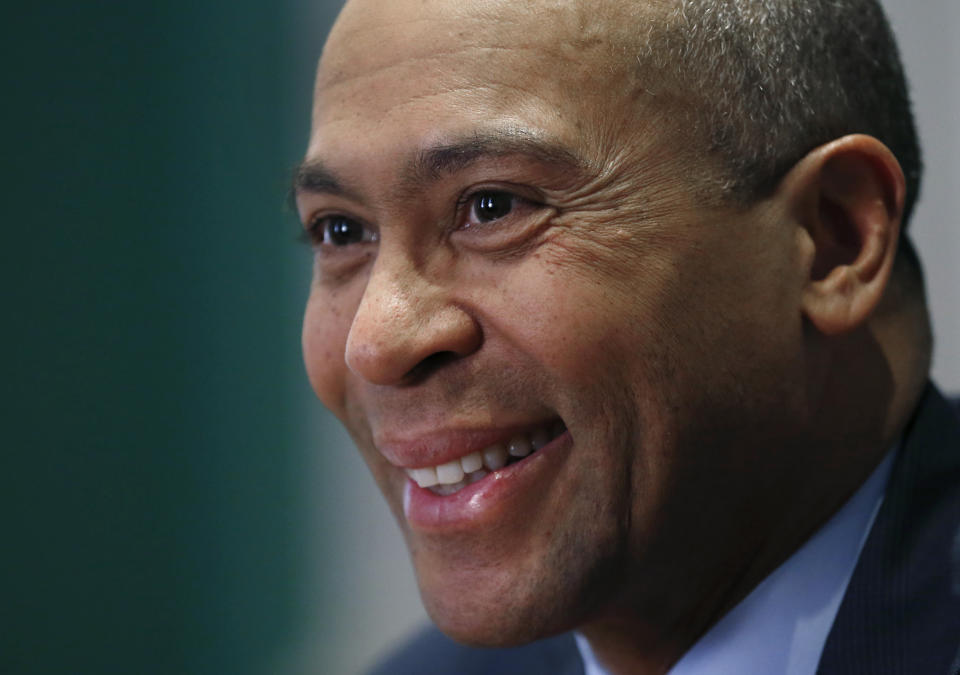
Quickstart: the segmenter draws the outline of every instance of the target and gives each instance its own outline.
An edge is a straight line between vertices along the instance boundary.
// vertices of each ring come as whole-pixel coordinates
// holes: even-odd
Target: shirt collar
[[[890,451],[854,495],[814,535],[695,643],[693,647],[671,668],[668,675],[715,675],[719,673],[751,673],[757,675],[814,675],[824,646],[862,548],[882,502],[896,449]],[[609,675],[598,662],[587,640],[578,633],[574,634],[584,665],[585,675]]]

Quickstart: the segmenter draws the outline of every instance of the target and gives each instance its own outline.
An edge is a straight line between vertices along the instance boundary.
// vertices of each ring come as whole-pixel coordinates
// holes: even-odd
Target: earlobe
[[[846,333],[865,323],[879,304],[888,283],[896,251],[905,196],[905,180],[899,164],[890,151],[877,139],[862,134],[844,137],[813,151],[793,169],[802,175],[792,177],[793,183],[801,193],[801,221],[812,244],[813,253],[802,297],[802,311],[814,326],[824,334],[835,335]]]

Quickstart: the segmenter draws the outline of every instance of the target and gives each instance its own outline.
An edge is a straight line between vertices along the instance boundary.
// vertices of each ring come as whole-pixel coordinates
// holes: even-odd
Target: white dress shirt
[[[896,448],[890,452],[847,503],[801,547],[695,643],[693,647],[670,669],[670,675],[815,675],[822,651],[864,543],[882,502]],[[584,663],[586,675],[610,675],[597,660],[587,640],[577,632],[575,639]]]

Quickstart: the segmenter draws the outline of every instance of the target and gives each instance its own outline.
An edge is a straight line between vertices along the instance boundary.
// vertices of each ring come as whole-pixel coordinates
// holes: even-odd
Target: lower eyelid
[[[550,227],[557,213],[557,209],[541,204],[528,201],[528,207],[517,213],[512,213],[501,220],[478,224],[474,227],[461,228],[454,233],[454,238],[463,248],[481,253],[496,255],[512,255],[526,250],[540,240],[541,234]]]

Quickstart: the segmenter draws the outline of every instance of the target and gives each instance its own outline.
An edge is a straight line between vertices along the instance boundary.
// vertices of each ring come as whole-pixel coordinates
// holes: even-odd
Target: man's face
[[[795,402],[789,380],[798,370],[802,327],[796,302],[801,275],[794,232],[778,225],[776,202],[738,210],[704,198],[712,169],[691,138],[648,103],[619,45],[604,39],[607,23],[544,3],[404,1],[349,4],[329,42],[318,75],[312,134],[298,193],[299,212],[317,240],[314,275],[304,321],[303,349],[310,380],[319,397],[349,429],[404,531],[427,609],[443,630],[463,641],[492,644],[517,643],[571,627],[624,603],[644,599],[654,618],[711,582],[704,570],[723,564],[731,536],[751,546],[749,513],[767,497],[758,477],[777,473],[771,459]],[[531,443],[539,449],[498,469],[507,447],[522,455]],[[422,482],[447,481],[448,486],[419,487],[406,470],[419,468]]]

